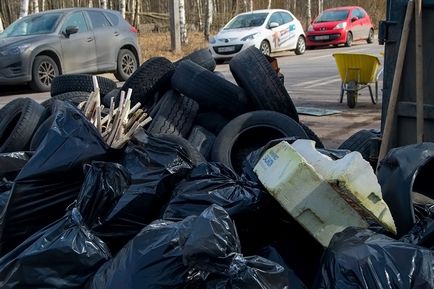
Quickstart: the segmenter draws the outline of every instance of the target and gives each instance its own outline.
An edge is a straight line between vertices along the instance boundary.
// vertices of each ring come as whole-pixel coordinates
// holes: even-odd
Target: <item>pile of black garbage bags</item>
[[[220,163],[201,162],[193,164],[182,147],[167,140],[139,131],[124,148],[115,150],[107,147],[97,131],[73,105],[61,101],[56,107],[55,120],[37,149],[30,152],[17,152],[0,154],[0,288],[86,288],[93,289],[184,288],[189,289],[270,288],[434,288],[434,207],[414,205],[414,225],[400,236],[390,236],[377,226],[367,229],[349,228],[335,235],[328,248],[324,248],[284,211],[259,183],[252,170],[261,155],[261,150],[251,153],[244,162],[243,173],[239,175]],[[389,166],[389,176],[397,171]]]

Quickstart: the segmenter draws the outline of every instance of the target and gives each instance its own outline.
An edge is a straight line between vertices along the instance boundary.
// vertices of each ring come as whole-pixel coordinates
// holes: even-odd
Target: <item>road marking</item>
[[[352,53],[366,51],[370,49],[368,48],[354,48],[356,49],[351,49],[351,51],[350,52],[346,52],[349,50],[344,50],[346,51],[342,53]],[[332,57],[331,53],[326,55],[316,56],[308,58],[308,60],[316,60],[324,58]],[[334,53],[338,53],[340,52],[336,52]]]
[[[296,87],[297,87],[310,85],[318,83],[323,83],[321,82],[327,81],[333,79],[337,78],[336,77],[335,75],[331,76],[318,79],[302,82],[300,82],[291,86]]]
[[[339,78],[334,78],[336,79],[332,79],[328,81],[326,81],[319,83],[313,84],[309,86],[304,87],[307,89],[308,89],[317,87],[329,84],[336,82],[341,82],[341,79]]]

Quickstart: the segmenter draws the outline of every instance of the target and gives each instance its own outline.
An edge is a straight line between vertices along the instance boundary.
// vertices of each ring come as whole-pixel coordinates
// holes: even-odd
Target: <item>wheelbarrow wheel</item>
[[[357,102],[357,98],[358,94],[357,91],[347,91],[347,104],[349,108],[355,108]]]

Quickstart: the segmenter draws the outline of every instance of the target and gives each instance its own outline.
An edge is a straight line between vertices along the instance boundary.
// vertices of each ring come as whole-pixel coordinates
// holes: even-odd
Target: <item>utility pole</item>
[[[171,41],[171,50],[175,52],[179,52],[181,49],[180,27],[179,12],[179,4],[178,0],[169,0],[170,25]]]

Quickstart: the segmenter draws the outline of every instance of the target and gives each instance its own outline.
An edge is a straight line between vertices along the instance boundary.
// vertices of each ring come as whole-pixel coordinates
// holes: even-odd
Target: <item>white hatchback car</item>
[[[209,49],[217,63],[222,63],[226,59],[231,58],[241,51],[251,46],[255,46],[263,53],[268,55],[272,52],[287,50],[293,50],[298,55],[303,54],[306,49],[306,40],[304,31],[301,24],[292,13],[286,10],[276,9],[268,10],[257,10],[240,14],[231,19],[216,36],[210,38],[209,45]]]

